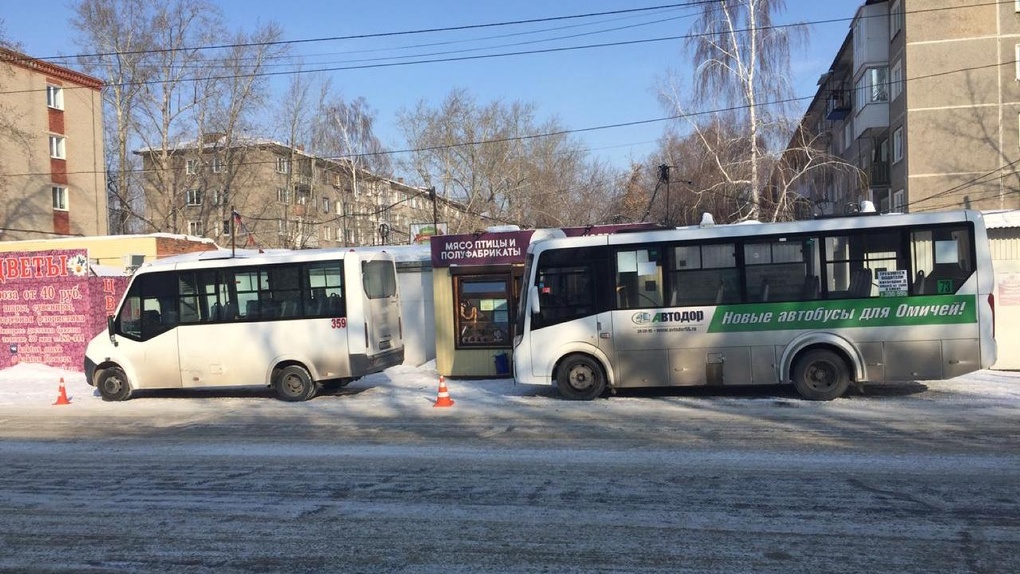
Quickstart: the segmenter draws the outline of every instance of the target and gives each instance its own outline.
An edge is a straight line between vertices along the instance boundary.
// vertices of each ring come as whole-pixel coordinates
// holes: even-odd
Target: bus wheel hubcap
[[[594,377],[591,370],[583,367],[577,367],[572,372],[570,379],[571,386],[577,389],[585,389],[591,387],[594,382]]]
[[[809,381],[812,387],[819,389],[831,387],[835,378],[834,371],[827,365],[815,365],[809,372]]]

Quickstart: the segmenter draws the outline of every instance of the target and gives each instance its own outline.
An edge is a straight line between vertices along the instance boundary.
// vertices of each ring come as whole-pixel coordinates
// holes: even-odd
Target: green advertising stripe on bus
[[[976,296],[971,295],[961,295],[875,298],[834,301],[776,303],[734,305],[722,305],[715,308],[708,332],[724,332],[823,329],[862,327],[935,325],[973,323],[977,320]]]

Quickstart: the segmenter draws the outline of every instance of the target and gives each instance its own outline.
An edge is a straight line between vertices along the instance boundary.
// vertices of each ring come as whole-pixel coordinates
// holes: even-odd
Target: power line
[[[234,43],[171,49],[158,49],[117,52],[103,52],[70,56],[72,58],[86,58],[158,53],[173,51],[196,51],[276,45],[285,45],[340,41],[415,35],[443,32],[459,31],[480,29],[576,19],[678,8],[684,8],[702,4],[709,4],[716,0],[697,0],[697,1],[638,8],[550,17],[444,27],[338,36],[267,42]],[[47,60],[69,58],[66,56],[50,56],[36,59]]]

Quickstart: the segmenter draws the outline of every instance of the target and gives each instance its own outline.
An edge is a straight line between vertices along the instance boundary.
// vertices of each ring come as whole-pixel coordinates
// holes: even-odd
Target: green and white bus
[[[792,384],[805,399],[829,400],[842,396],[851,383],[946,379],[991,366],[996,358],[993,324],[993,275],[983,220],[979,211],[955,211],[925,214],[864,214],[786,223],[711,225],[611,235],[534,240],[527,251],[524,285],[516,320],[513,356],[515,379],[527,384],[555,384],[563,398],[589,400],[621,388],[661,386]]]
[[[108,401],[126,400],[138,389],[160,389],[258,386],[272,387],[280,399],[290,401],[308,400],[322,387],[338,387],[360,377],[402,363],[404,352],[400,306],[394,258],[385,252],[330,249],[320,249],[269,254],[213,252],[180,256],[144,264],[134,275],[116,314],[108,319],[108,332],[97,335],[88,345],[85,356],[86,379]]]

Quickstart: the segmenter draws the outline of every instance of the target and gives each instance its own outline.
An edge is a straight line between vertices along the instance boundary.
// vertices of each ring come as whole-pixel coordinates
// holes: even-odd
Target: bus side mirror
[[[107,328],[110,339],[113,344],[116,345],[115,333],[114,328],[114,316],[108,314],[107,319]]]
[[[538,287],[536,286],[530,286],[528,293],[528,300],[529,306],[533,315],[541,312]]]

